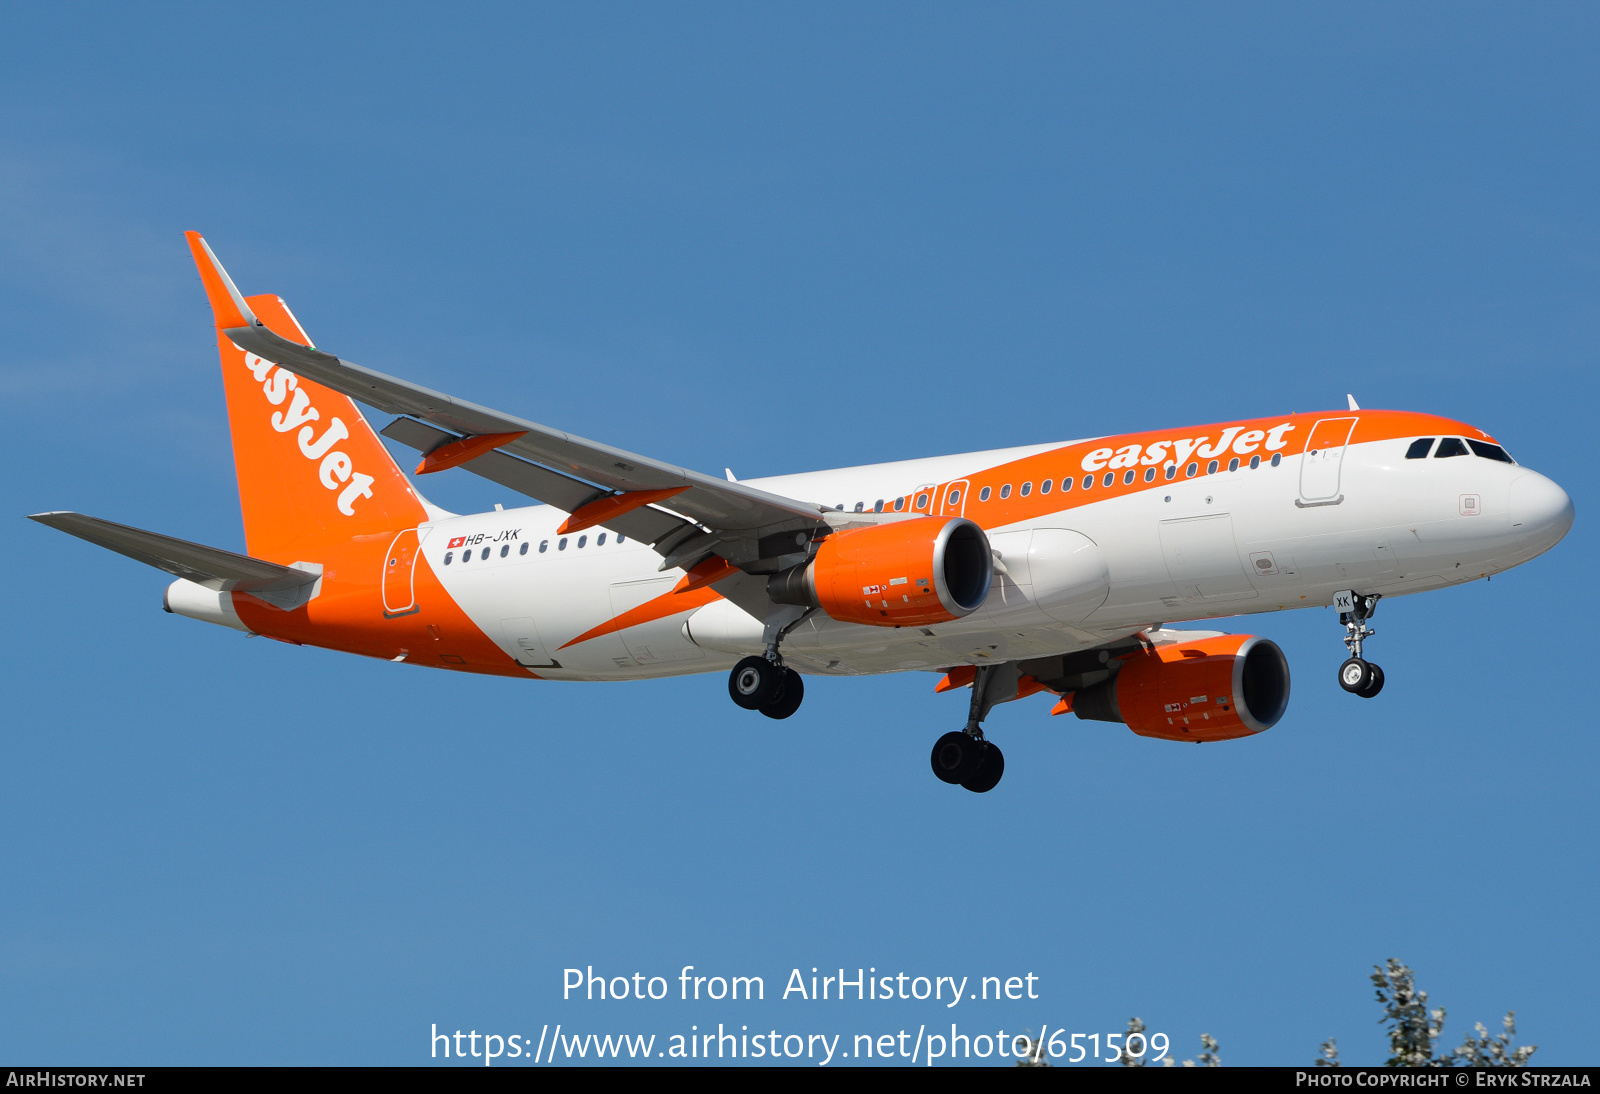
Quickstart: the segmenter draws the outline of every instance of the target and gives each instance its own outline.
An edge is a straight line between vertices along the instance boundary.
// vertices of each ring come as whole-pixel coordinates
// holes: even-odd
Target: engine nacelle
[[[1279,647],[1268,639],[1245,635],[1224,635],[1140,650],[1124,658],[1122,667],[1113,678],[1074,693],[1072,708],[1079,718],[1123,722],[1136,734],[1166,739],[1198,742],[1232,739],[1257,733],[1275,726],[1286,710],[1291,689],[1287,660]]]
[[[977,524],[961,518],[921,517],[838,532],[823,540],[811,561],[770,577],[767,590],[775,602],[819,608],[834,620],[877,626],[931,625],[963,617],[982,607],[993,579],[993,558],[987,536]]]

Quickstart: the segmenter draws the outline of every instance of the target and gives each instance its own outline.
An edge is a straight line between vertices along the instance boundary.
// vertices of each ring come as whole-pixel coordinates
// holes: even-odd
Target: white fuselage
[[[1349,445],[1333,472],[1338,500],[1306,503],[1303,492],[1328,492],[1302,475],[1302,456],[1158,483],[1149,490],[1097,499],[1092,489],[1076,495],[1070,508],[1006,525],[983,519],[985,506],[970,489],[953,510],[985,527],[1000,563],[986,605],[968,617],[930,627],[887,628],[841,623],[816,613],[785,639],[784,653],[791,666],[808,673],[863,674],[1011,660],[1089,648],[1157,623],[1328,605],[1338,590],[1399,595],[1475,580],[1524,562],[1553,546],[1571,525],[1572,505],[1557,484],[1524,467],[1482,458],[1406,459],[1406,439]],[[684,572],[658,570],[662,558],[648,546],[596,528],[566,537],[555,533],[567,514],[545,505],[440,519],[421,527],[421,551],[452,597],[480,628],[539,678],[613,680],[721,670],[762,647],[762,623],[725,599],[565,646],[575,637],[671,591]],[[1064,446],[1042,445],[753,480],[752,485],[792,498],[855,512],[926,487]]]

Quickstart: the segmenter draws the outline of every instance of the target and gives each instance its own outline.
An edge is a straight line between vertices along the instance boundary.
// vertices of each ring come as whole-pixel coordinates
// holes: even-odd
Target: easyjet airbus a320
[[[930,757],[937,778],[982,793],[999,783],[1005,760],[980,727],[993,705],[1046,691],[1059,698],[1051,713],[1123,723],[1140,735],[1199,743],[1259,734],[1283,718],[1291,694],[1288,663],[1271,640],[1152,623],[1335,605],[1349,655],[1337,671],[1343,689],[1370,699],[1384,686],[1382,669],[1362,656],[1378,600],[1484,578],[1547,552],[1572,526],[1573,503],[1555,482],[1520,465],[1483,430],[1431,414],[1349,408],[891,463],[742,482],[697,473],[501,413],[364,368],[316,348],[278,296],[242,296],[199,234],[187,236],[215,316],[248,556],[72,513],[39,513],[34,519],[174,574],[164,599],[167,611],[284,641],[443,669],[535,679],[612,681],[727,670],[733,702],[771,718],[789,718],[802,703],[804,677],[921,670],[943,673],[937,689],[971,688],[966,727],[939,737]],[[418,476],[459,466],[533,499],[531,506],[455,516],[421,498],[356,407],[355,400],[394,416],[381,434],[422,453]]]

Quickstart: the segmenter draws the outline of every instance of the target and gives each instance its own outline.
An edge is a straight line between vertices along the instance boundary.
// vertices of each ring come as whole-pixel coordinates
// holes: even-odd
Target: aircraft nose
[[[1560,486],[1541,474],[1529,472],[1513,480],[1510,487],[1510,518],[1514,532],[1527,539],[1535,539],[1546,545],[1553,545],[1566,535],[1574,520],[1574,506],[1569,496]]]

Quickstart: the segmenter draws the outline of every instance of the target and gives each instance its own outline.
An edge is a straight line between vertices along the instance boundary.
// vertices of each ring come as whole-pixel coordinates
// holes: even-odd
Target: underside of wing
[[[273,594],[294,593],[318,580],[319,574],[73,512],[51,512],[32,515],[28,518],[213,590],[246,592],[272,600]]]

